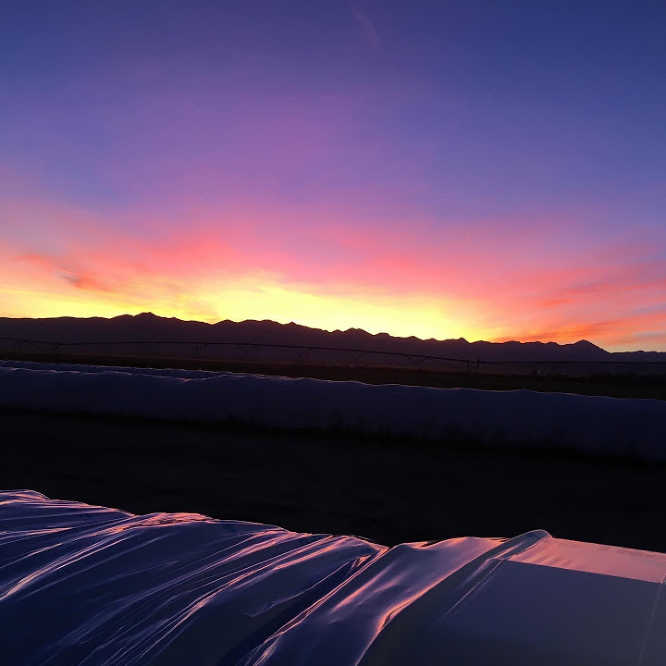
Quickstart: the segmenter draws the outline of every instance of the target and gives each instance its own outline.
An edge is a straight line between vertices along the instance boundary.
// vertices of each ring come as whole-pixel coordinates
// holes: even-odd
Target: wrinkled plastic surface
[[[116,510],[48,498],[34,491],[0,492],[0,588],[1,664],[338,664],[605,664],[654,666],[666,663],[666,595],[662,594],[666,565],[666,555],[556,539],[540,530],[509,539],[461,538],[432,543],[411,543],[388,548],[355,537],[300,534],[261,524],[214,520],[195,514],[156,514],[137,516]]]
[[[342,429],[348,431],[413,437],[446,442],[454,432],[490,446],[508,443],[531,447],[563,447],[592,454],[632,456],[653,460],[666,460],[666,401],[647,399],[626,399],[521,390],[505,391],[436,388],[396,385],[372,385],[351,381],[336,381],[200,371],[55,364],[8,361],[0,362],[0,407],[43,409],[59,412],[75,412],[208,422],[231,420],[260,426],[319,430]]]

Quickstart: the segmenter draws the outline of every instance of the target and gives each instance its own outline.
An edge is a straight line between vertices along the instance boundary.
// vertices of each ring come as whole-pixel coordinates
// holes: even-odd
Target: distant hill
[[[511,342],[495,343],[483,341],[471,342],[461,338],[445,340],[394,337],[385,333],[371,334],[361,329],[336,330],[332,332],[294,324],[280,324],[269,320],[236,322],[225,320],[214,324],[161,317],[148,312],[134,316],[124,315],[111,318],[94,317],[90,318],[61,317],[36,319],[26,318],[0,318],[0,337],[40,340],[52,343],[88,342],[92,343],[142,341],[227,342],[359,349],[440,356],[462,359],[489,361],[577,361],[666,360],[666,353],[652,352],[631,352],[611,353],[585,340],[563,345],[552,342]]]

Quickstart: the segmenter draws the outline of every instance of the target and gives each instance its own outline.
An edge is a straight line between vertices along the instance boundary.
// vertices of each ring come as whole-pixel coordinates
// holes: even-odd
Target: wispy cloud
[[[17,260],[24,263],[27,263],[63,280],[77,289],[86,290],[97,292],[111,292],[115,291],[112,287],[87,270],[72,264],[67,260],[41,253],[31,252],[33,253],[24,253],[18,256]]]
[[[354,18],[359,25],[367,40],[373,48],[378,49],[382,44],[374,24],[369,17],[356,6],[352,5],[352,14]]]

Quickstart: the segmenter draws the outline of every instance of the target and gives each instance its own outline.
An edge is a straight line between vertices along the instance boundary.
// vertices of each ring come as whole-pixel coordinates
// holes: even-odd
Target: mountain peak
[[[584,339],[581,339],[571,345],[578,348],[602,349],[596,345],[588,340]]]

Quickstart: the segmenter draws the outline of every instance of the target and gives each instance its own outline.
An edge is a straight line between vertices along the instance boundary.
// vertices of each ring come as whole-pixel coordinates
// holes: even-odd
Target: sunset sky
[[[226,2],[21,2],[10,0],[0,11],[0,316],[112,315],[146,311],[204,321],[270,319],[331,329],[355,327],[419,337],[575,341],[584,337],[609,349],[666,349],[666,6],[657,2],[431,2],[279,0]]]

